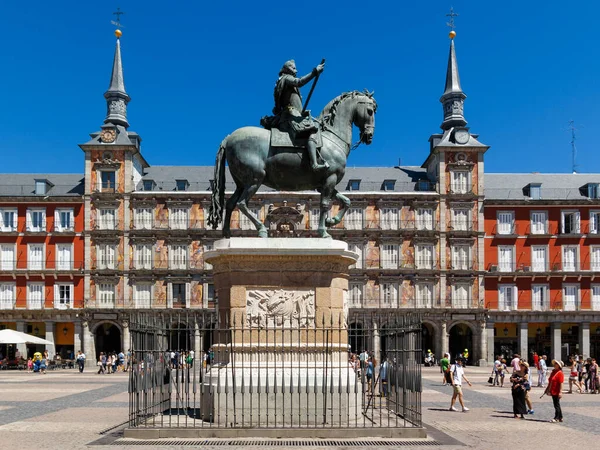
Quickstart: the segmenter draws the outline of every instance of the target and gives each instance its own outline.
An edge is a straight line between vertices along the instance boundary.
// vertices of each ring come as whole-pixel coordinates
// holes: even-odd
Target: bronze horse
[[[308,156],[305,150],[296,148],[274,148],[270,146],[270,131],[256,127],[244,127],[236,130],[222,141],[216,157],[212,195],[208,222],[215,230],[223,220],[223,237],[230,238],[230,221],[233,210],[236,206],[256,227],[259,237],[267,237],[267,228],[252,213],[248,208],[249,201],[262,184],[277,190],[289,191],[316,190],[321,193],[318,233],[320,237],[331,237],[325,228],[339,224],[350,205],[350,200],[334,188],[343,178],[349,153],[361,143],[371,144],[374,133],[377,104],[371,93],[354,91],[341,94],[328,103],[317,119],[321,124],[323,145],[320,151],[322,157],[330,165],[326,170],[315,172],[311,170]],[[236,189],[226,203],[224,221],[223,210],[225,191],[225,160],[229,165],[230,173],[236,185]],[[327,214],[335,197],[342,205],[338,213],[334,218],[328,219]],[[356,145],[351,145],[353,124],[360,129],[360,140]]]

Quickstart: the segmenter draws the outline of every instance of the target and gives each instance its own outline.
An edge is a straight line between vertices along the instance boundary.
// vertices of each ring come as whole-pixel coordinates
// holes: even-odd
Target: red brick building
[[[524,355],[535,351],[564,358],[570,354],[597,355],[600,350],[600,204],[598,186],[600,179],[597,174],[487,174],[485,193],[485,302],[494,326],[494,353],[505,353],[509,349]]]
[[[59,174],[3,174],[0,189],[0,328],[8,328],[33,334],[53,342],[53,346],[31,346],[31,350],[42,350],[46,347],[52,355],[56,353],[66,357],[78,349],[81,331],[76,324],[76,310],[84,307],[83,199],[83,180],[81,175]],[[25,345],[17,347],[3,345],[0,349],[4,355],[11,356],[18,350],[25,356]]]

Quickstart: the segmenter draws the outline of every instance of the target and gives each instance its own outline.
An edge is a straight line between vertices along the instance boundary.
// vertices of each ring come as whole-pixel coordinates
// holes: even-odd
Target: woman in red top
[[[554,368],[550,375],[548,382],[548,386],[545,393],[552,396],[555,412],[555,417],[550,422],[563,422],[563,417],[559,399],[562,398],[562,385],[564,382],[564,375],[562,371],[564,364],[562,361],[553,360],[552,363]]]

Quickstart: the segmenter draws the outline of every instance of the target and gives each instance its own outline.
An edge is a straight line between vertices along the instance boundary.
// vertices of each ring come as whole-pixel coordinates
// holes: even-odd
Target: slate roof
[[[0,174],[0,197],[25,196],[39,197],[80,196],[84,194],[84,178],[83,174]],[[45,180],[51,184],[45,195],[35,195],[35,180]]]
[[[387,167],[348,167],[342,180],[338,185],[340,190],[346,190],[349,180],[360,180],[359,192],[383,191],[383,184],[385,180],[395,180],[394,192],[431,191],[435,187],[427,183],[428,179],[426,170],[418,166],[402,166],[393,168]],[[214,177],[213,166],[151,166],[145,170],[144,180],[153,180],[156,185],[154,190],[171,191],[176,189],[176,180],[187,180],[189,184],[188,191],[205,191],[210,189],[210,182]],[[227,168],[226,190],[233,190],[235,186]],[[263,192],[272,191],[268,188],[263,186],[258,190]],[[139,183],[138,190],[143,190],[142,183]],[[420,180],[426,182],[416,186]]]
[[[588,200],[587,185],[591,183],[600,184],[600,174],[575,174],[521,173],[486,173],[484,181],[485,185],[484,193],[486,200],[529,200],[529,185],[534,184],[541,184],[541,200]]]

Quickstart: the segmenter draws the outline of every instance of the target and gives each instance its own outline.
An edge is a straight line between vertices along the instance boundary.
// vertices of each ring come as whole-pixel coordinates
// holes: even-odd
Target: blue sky
[[[132,99],[128,107],[130,128],[143,136],[142,152],[151,165],[212,165],[220,140],[236,128],[255,124],[272,109],[272,89],[282,63],[294,57],[300,72],[306,73],[324,57],[328,62],[311,101],[313,116],[332,98],[346,90],[373,89],[379,105],[374,142],[370,147],[362,146],[350,155],[350,166],[385,166],[422,164],[428,154],[428,136],[438,132],[443,114],[439,98],[443,91],[449,44],[446,14],[452,4],[459,16],[456,20],[456,45],[462,86],[467,96],[464,112],[472,132],[491,148],[486,155],[486,172],[571,172],[569,120],[576,120],[579,172],[600,172],[596,138],[600,116],[600,64],[597,29],[600,1],[476,2],[325,1],[317,3],[257,1],[183,1],[170,3],[146,0],[113,2],[4,2],[0,19],[2,106],[0,110],[0,172],[83,172],[83,153],[76,145],[87,141],[89,133],[98,130],[105,116],[104,92],[108,86],[115,41],[111,21],[117,5],[124,11],[122,49],[126,88]]]

